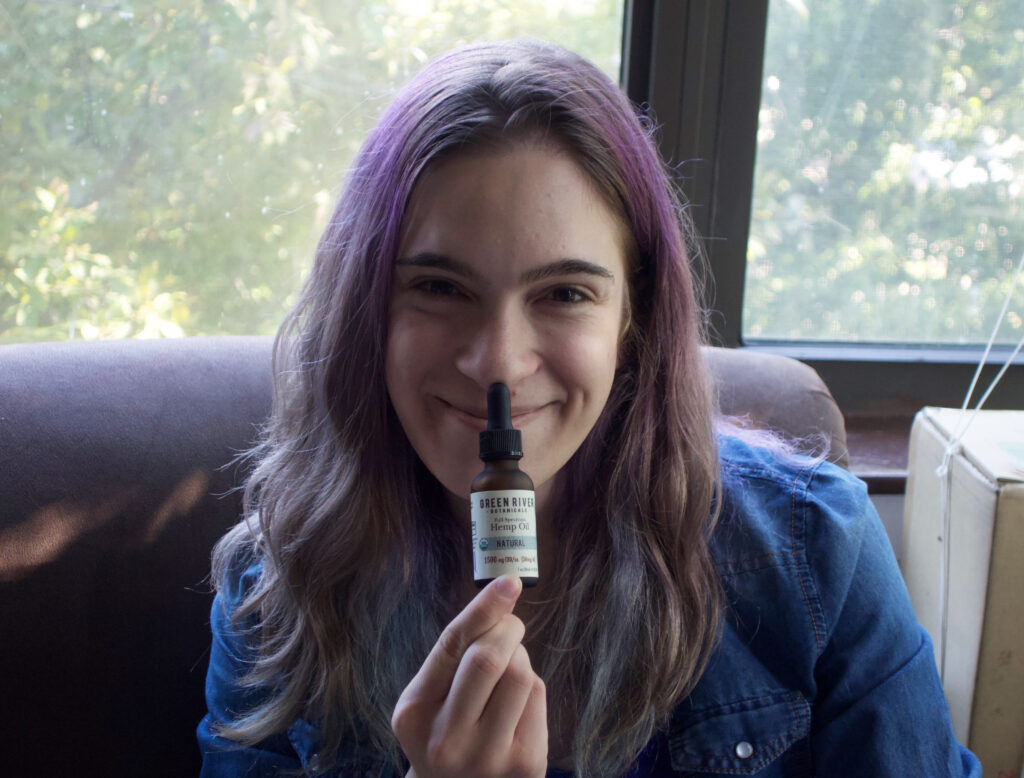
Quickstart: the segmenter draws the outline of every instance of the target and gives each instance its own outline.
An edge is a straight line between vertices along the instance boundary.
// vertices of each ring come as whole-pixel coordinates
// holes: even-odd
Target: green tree
[[[527,35],[553,40],[587,54],[610,73],[618,74],[622,0],[221,0],[74,3],[24,0],[0,6],[0,342],[65,338],[270,333],[276,329],[307,266],[352,155],[395,88],[431,57],[462,41]]]
[[[990,0],[969,3],[928,0],[872,0],[858,5],[835,0],[782,0],[771,3],[743,329],[750,336],[875,341],[984,341],[990,333],[1024,245],[1024,1]],[[1024,289],[1019,289],[1000,340],[1016,342],[1023,332]]]

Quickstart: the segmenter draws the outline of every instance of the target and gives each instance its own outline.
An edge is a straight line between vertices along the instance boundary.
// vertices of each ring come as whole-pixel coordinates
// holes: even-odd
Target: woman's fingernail
[[[499,577],[496,583],[496,587],[499,594],[508,599],[513,599],[517,597],[521,590],[521,582],[518,576],[504,575]]]

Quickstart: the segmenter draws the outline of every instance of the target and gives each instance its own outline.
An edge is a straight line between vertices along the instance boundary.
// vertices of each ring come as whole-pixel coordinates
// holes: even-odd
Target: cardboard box
[[[911,433],[908,480],[905,505],[902,568],[917,617],[931,635],[957,738],[980,757],[986,777],[1020,776],[1024,763],[1024,411],[980,411],[968,422],[971,412],[927,407],[917,414]],[[948,474],[943,477],[939,471],[945,452],[966,424],[966,430],[948,463]],[[949,505],[948,559],[943,560],[944,508]],[[942,634],[943,588],[948,590],[945,641]],[[948,575],[948,588],[944,584],[944,560]]]

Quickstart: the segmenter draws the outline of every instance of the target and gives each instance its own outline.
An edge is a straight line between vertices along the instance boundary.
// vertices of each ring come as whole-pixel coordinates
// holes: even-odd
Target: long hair
[[[393,706],[457,607],[456,593],[468,574],[469,533],[447,510],[442,488],[415,455],[388,400],[383,369],[392,278],[407,201],[419,176],[434,161],[468,148],[497,146],[539,136],[569,150],[632,236],[628,330],[609,399],[593,430],[560,473],[564,505],[557,511],[553,591],[559,593],[530,627],[547,648],[539,671],[552,699],[567,703],[550,711],[574,731],[573,758],[580,775],[616,775],[627,767],[701,675],[717,635],[721,595],[708,548],[720,489],[709,380],[700,353],[703,322],[688,249],[689,223],[653,140],[654,131],[615,84],[584,59],[544,43],[522,41],[464,47],[432,61],[401,91],[379,121],[356,158],[303,290],[275,341],[275,404],[245,490],[247,516],[214,549],[214,582],[243,560],[260,559],[263,565],[259,582],[234,614],[237,625],[251,624],[257,659],[245,683],[263,690],[261,703],[221,729],[224,736],[249,744],[285,729],[300,715],[320,723],[328,761],[343,737],[357,737],[400,766],[402,756],[389,724]]]

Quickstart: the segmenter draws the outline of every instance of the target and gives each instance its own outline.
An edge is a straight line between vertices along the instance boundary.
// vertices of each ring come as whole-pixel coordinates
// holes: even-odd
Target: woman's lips
[[[469,412],[443,400],[439,400],[453,416],[464,425],[477,432],[485,430],[487,426],[487,420],[486,415],[478,415],[473,412]],[[512,416],[512,427],[518,429],[530,422],[547,404],[525,411],[513,411]]]

